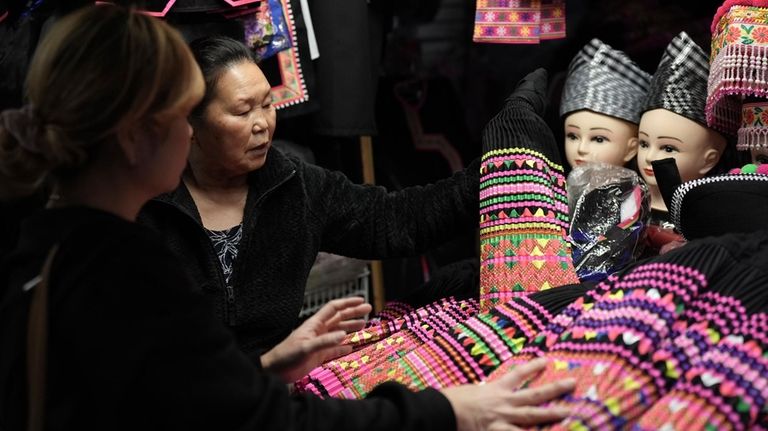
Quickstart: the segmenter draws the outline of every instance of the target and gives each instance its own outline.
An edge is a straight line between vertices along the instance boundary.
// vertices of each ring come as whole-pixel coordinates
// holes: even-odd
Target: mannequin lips
[[[650,177],[654,177],[655,176],[654,172],[652,168],[644,168],[643,170],[646,175],[646,176]]]
[[[587,163],[585,160],[578,159],[574,161],[575,165],[579,166],[584,164]]]

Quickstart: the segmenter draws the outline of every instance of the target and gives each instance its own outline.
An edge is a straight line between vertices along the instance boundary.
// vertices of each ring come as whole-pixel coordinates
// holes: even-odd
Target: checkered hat
[[[703,49],[696,44],[685,32],[681,32],[669,44],[652,79],[647,98],[645,102],[644,111],[663,108],[706,126],[705,109],[707,94],[707,82],[709,71],[708,58]]]
[[[639,123],[643,105],[650,82],[650,74],[645,72],[623,52],[612,48],[598,39],[593,39],[583,47],[570,63],[560,108],[560,115],[564,116],[572,112],[586,109],[598,113],[622,119],[636,124]]]

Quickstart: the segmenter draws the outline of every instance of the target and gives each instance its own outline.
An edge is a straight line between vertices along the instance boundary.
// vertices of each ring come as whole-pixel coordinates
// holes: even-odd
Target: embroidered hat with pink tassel
[[[728,135],[738,135],[737,149],[742,150],[768,147],[768,0],[727,0],[716,12],[712,25],[711,65],[708,83],[708,94],[706,106],[706,118],[709,126]]]

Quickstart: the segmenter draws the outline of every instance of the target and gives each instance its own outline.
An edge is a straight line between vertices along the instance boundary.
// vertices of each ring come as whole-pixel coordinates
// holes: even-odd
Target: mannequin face
[[[638,167],[645,181],[650,185],[656,186],[656,182],[651,165],[652,161],[671,157],[675,159],[682,181],[688,181],[701,178],[714,167],[720,158],[722,151],[725,147],[725,139],[718,133],[700,124],[665,109],[656,109],[647,112],[642,116],[639,129]]]
[[[571,167],[590,162],[602,162],[617,166],[622,166],[636,155],[638,142],[637,135],[637,126],[630,122],[605,115],[586,110],[570,113],[564,120],[565,132],[565,149],[567,161]]]
[[[750,149],[751,155],[752,163],[757,164],[761,164],[768,163],[768,148],[761,148],[757,149]]]

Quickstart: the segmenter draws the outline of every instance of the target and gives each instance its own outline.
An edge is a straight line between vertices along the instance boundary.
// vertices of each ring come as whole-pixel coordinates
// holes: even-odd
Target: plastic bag
[[[645,184],[633,170],[601,163],[592,163],[577,167],[569,174],[567,184],[571,221],[569,231],[574,265],[580,280],[597,282],[620,270],[637,258],[642,251],[643,236],[650,217],[650,195]]]
[[[319,252],[314,264],[309,273],[306,285],[307,290],[322,288],[348,282],[355,280],[367,272],[367,261],[350,258],[329,253]]]
[[[243,20],[246,44],[253,49],[260,61],[275,55],[280,51],[290,48],[293,46],[288,26],[284,16],[281,0],[266,0],[261,2],[259,9],[255,16],[250,17]]]

